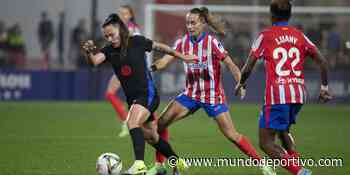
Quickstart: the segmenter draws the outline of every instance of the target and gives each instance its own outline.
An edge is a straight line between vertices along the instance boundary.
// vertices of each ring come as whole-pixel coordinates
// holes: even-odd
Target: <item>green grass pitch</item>
[[[103,152],[113,152],[121,156],[125,169],[132,163],[133,155],[129,138],[118,139],[119,123],[111,106],[105,102],[0,102],[0,175],[94,175],[96,158]],[[349,142],[350,107],[345,105],[305,105],[299,116],[297,125],[292,130],[296,138],[297,148],[303,157],[318,159],[322,157],[337,157],[343,159],[343,167],[310,167],[314,175],[350,175],[350,169],[348,165],[350,159]],[[214,121],[207,117],[204,112],[200,111],[186,119],[175,124],[170,129],[171,143],[180,156],[211,157],[244,157],[219,131]],[[232,104],[230,111],[237,130],[248,136],[256,148],[262,153],[258,148],[257,135],[257,123],[260,106],[249,104]],[[218,168],[200,167],[192,167],[187,174],[210,175],[216,174],[221,175],[257,175],[261,172],[255,167],[222,167]],[[151,165],[154,158],[153,148],[146,146],[146,164]],[[284,169],[278,168],[277,175],[288,175]],[[164,104],[158,110],[163,110]]]

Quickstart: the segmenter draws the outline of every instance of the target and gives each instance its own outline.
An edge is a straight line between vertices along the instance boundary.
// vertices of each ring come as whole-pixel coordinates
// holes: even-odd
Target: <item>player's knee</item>
[[[134,129],[132,128],[137,128],[141,126],[137,121],[132,120],[128,120],[127,123],[129,130]]]

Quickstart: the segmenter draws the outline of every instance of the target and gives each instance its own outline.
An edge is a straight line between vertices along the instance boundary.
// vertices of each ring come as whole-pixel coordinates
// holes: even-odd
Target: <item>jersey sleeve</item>
[[[111,51],[111,46],[109,45],[105,45],[104,47],[100,49],[100,52],[104,54],[106,58],[107,62],[109,58],[109,54]]]
[[[152,50],[153,45],[153,41],[150,39],[144,37],[144,36],[140,36],[142,37],[144,41],[144,45],[145,49],[147,52],[151,52]]]
[[[214,58],[218,59],[222,61],[227,55],[227,51],[226,51],[221,43],[222,42],[220,42],[215,38],[213,38],[212,43],[212,50],[214,57]]]
[[[307,55],[312,57],[313,58],[315,57],[317,52],[317,48],[314,44],[308,37],[303,34],[303,36],[305,40],[305,47],[306,53]]]
[[[152,51],[153,41],[141,35],[136,35],[132,36],[133,38],[133,40],[135,43],[136,44],[143,48],[146,52],[150,52]]]
[[[178,52],[180,52],[181,54],[182,50],[182,39],[177,39],[174,44],[172,48]]]
[[[251,47],[250,51],[250,55],[254,57],[252,58],[259,59],[262,57],[264,50],[263,42],[264,40],[264,34],[260,33],[258,37],[256,38]]]

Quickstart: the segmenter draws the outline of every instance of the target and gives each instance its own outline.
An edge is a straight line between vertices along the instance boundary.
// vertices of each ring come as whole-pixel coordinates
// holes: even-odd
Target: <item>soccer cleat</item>
[[[261,166],[260,168],[263,174],[264,175],[276,175],[276,173],[273,169],[272,167],[268,166]]]
[[[144,165],[144,161],[138,160],[136,160],[132,166],[126,171],[121,175],[145,175],[147,171],[147,168],[145,164]]]
[[[165,165],[157,163],[152,167],[152,168],[147,171],[146,175],[166,175],[167,171]]]
[[[117,135],[121,138],[126,137],[128,134],[129,136],[129,130],[127,125],[126,122],[123,122],[121,126],[121,130],[119,134]]]
[[[181,175],[181,172],[185,172],[188,168],[188,166],[184,159],[180,158],[176,161],[176,165],[173,169],[173,175]]]
[[[304,168],[302,169],[298,172],[298,175],[311,175],[312,173],[312,171],[308,169]]]

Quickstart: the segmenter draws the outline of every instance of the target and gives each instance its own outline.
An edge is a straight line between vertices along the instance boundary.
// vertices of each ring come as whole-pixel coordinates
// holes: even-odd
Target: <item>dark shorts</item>
[[[159,105],[160,101],[159,97],[157,94],[151,97],[143,96],[141,96],[132,98],[129,100],[128,101],[128,106],[129,110],[130,108],[133,104],[138,104],[146,108],[151,114],[146,121],[147,122],[149,122],[155,120],[156,117],[155,117],[154,113],[157,109]]]
[[[297,115],[301,109],[302,108],[302,104],[277,104],[275,105],[264,105],[261,112],[260,111],[259,122],[259,127],[262,128],[270,128],[275,130],[284,131],[288,130],[290,126],[291,125],[296,123],[296,119]]]

